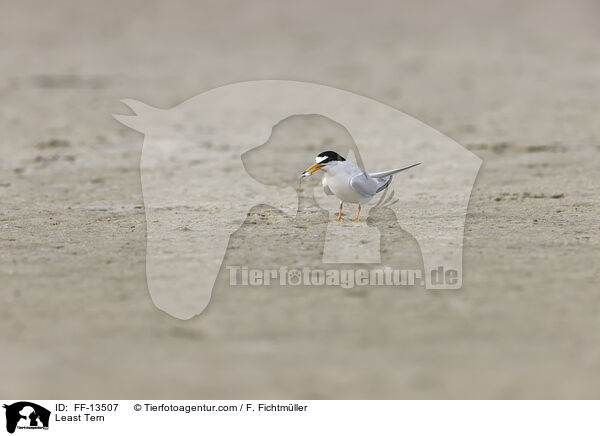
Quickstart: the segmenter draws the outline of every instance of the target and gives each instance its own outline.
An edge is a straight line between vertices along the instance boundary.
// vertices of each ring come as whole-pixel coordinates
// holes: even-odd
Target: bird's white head
[[[345,158],[340,155],[336,152],[332,151],[325,151],[316,156],[315,160],[315,164],[305,170],[302,175],[307,176],[312,174],[320,169],[325,168],[328,166],[333,165],[346,160]]]

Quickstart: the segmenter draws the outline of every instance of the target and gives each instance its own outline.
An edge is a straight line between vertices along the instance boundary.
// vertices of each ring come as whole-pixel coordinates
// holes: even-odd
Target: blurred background
[[[599,204],[598,157],[600,150],[600,4],[596,1],[284,1],[54,1],[3,2],[0,6],[0,286],[1,397],[40,398],[597,398],[600,379]],[[464,145],[484,160],[471,200],[465,236],[463,289],[457,292],[352,290],[334,290],[306,295],[290,293],[289,299],[218,292],[208,311],[189,322],[178,321],[157,310],[149,299],[145,278],[145,225],[139,168],[143,136],[117,123],[110,114],[129,112],[118,100],[131,97],[164,109],[216,86],[255,79],[290,79],[330,85],[379,100],[421,120]]]

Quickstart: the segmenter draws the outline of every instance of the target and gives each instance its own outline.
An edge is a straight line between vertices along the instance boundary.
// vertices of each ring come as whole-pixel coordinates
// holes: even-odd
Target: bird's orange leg
[[[361,210],[361,206],[359,203],[358,208],[357,214],[355,218],[356,219],[351,220],[354,221],[359,221],[359,215]]]
[[[334,221],[343,221],[342,216],[341,218],[342,210],[343,203],[341,200],[340,203],[338,218],[333,220]]]

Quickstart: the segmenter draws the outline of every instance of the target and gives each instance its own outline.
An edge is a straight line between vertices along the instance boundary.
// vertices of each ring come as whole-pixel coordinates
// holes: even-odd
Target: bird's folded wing
[[[418,163],[405,167],[391,170],[375,173],[370,173],[369,176],[373,178],[380,178],[384,177],[403,171],[414,167],[421,164],[422,163]]]
[[[370,177],[365,173],[354,176],[351,178],[350,183],[351,187],[357,192],[362,195],[368,197],[372,197],[389,183],[390,178],[377,179]]]
[[[392,180],[393,176],[391,175],[384,178],[380,178],[374,179],[379,183],[379,187],[378,187],[376,192],[378,193],[388,187]]]

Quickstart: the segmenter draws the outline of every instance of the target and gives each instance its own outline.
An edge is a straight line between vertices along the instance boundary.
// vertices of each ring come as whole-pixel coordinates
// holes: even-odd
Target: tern
[[[342,209],[344,202],[358,204],[358,209],[356,217],[353,221],[358,221],[362,205],[366,204],[377,194],[389,186],[392,180],[393,174],[415,167],[421,163],[413,164],[405,167],[376,173],[370,173],[348,161],[336,152],[332,151],[325,151],[316,156],[315,163],[303,172],[300,179],[311,175],[322,168],[325,173],[322,179],[322,184],[324,191],[327,195],[335,195],[340,201],[338,218],[333,221],[342,221]]]

